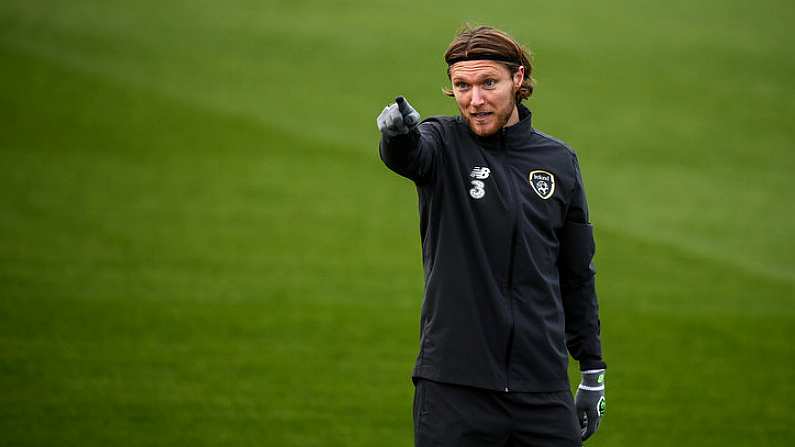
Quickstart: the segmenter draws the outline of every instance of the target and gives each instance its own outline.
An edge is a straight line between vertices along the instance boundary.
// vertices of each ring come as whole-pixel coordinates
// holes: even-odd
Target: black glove
[[[377,125],[382,134],[387,137],[392,137],[409,133],[410,129],[416,126],[420,121],[420,114],[401,96],[397,96],[395,102],[385,107],[377,119]]]
[[[575,405],[581,428],[581,435],[583,442],[597,431],[602,417],[605,413],[606,408],[605,397],[605,382],[604,380],[605,372],[604,368],[597,370],[588,370],[582,372],[582,379],[577,391],[575,399]]]

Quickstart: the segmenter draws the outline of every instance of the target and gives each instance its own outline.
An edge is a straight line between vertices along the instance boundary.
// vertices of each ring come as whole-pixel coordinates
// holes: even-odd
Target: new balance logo
[[[472,170],[470,174],[470,177],[482,180],[488,178],[490,174],[490,169],[487,167],[481,167],[475,166]]]

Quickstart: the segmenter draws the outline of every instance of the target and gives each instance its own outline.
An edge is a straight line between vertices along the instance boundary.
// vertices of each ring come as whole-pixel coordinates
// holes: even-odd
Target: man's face
[[[488,136],[495,133],[507,125],[512,125],[519,121],[515,105],[515,95],[521,86],[524,74],[524,67],[520,67],[512,77],[508,68],[500,63],[488,60],[459,61],[450,67],[450,76],[456,101],[461,114],[473,132],[480,136]]]

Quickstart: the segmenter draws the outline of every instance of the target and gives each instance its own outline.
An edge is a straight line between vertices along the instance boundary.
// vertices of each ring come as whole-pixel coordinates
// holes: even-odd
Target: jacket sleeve
[[[428,182],[433,176],[438,163],[441,141],[440,127],[437,122],[426,120],[406,134],[393,137],[382,136],[380,143],[380,155],[382,160],[388,168],[400,175],[419,183]]]
[[[568,207],[566,219],[560,235],[560,252],[559,267],[561,291],[565,315],[565,326],[567,347],[572,357],[579,362],[581,370],[602,369],[607,366],[602,359],[600,332],[599,310],[595,287],[595,269],[593,263],[595,248],[592,225],[589,223],[587,203],[576,155],[573,159],[576,180],[574,190]]]

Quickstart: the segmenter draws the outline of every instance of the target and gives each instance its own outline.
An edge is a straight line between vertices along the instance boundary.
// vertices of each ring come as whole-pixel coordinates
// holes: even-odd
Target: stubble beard
[[[488,137],[495,134],[507,124],[516,106],[516,101],[513,97],[509,106],[503,110],[496,110],[494,118],[495,119],[493,127],[489,127],[485,129],[482,127],[477,127],[473,122],[468,113],[462,113],[465,121],[473,133],[482,137]]]

